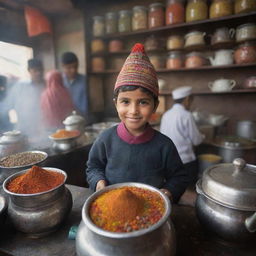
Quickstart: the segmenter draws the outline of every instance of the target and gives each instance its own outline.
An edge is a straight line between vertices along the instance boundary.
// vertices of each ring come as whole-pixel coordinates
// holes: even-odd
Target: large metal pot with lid
[[[78,256],[132,256],[170,256],[175,255],[176,245],[174,228],[170,220],[171,206],[168,198],[156,188],[145,184],[128,182],[129,183],[121,183],[109,186],[91,195],[86,201],[82,210],[82,220],[79,226],[76,238],[76,251]],[[146,189],[159,194],[163,200],[166,209],[164,214],[158,222],[147,228],[126,233],[116,232],[112,232],[104,230],[95,225],[92,221],[89,214],[90,205],[96,198],[104,193],[113,189],[120,188],[125,186],[138,187],[144,189]]]
[[[214,234],[226,240],[237,242],[249,242],[252,240],[256,241],[256,166],[247,164],[243,159],[238,158],[229,164],[219,164],[208,168],[204,173],[202,179],[199,180],[196,186],[198,195],[196,203],[196,210],[199,220],[204,227]]]

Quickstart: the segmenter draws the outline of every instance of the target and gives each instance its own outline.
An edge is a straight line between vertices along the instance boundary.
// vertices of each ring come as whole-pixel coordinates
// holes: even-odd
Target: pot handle
[[[208,85],[209,89],[212,90],[213,82],[209,82]]]
[[[246,164],[245,160],[244,160],[241,158],[237,158],[233,160],[233,164],[235,168],[235,169],[232,175],[233,176],[241,175],[243,172],[244,167],[245,169]]]
[[[201,195],[203,195],[202,187],[201,183],[201,179],[197,181],[196,186],[196,192]]]
[[[254,233],[256,230],[256,211],[253,215],[247,218],[246,217],[245,224],[246,228],[250,233]]]
[[[236,81],[235,80],[231,80],[231,84],[230,82],[231,86],[231,89],[235,87],[236,83]]]
[[[236,32],[234,28],[232,28],[229,30],[229,34],[231,38],[233,38],[235,34],[235,32]]]

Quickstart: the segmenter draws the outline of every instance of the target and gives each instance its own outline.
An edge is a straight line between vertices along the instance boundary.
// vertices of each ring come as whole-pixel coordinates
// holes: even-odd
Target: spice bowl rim
[[[78,134],[74,136],[63,138],[56,138],[52,136],[52,134],[48,136],[48,138],[58,143],[63,142],[63,143],[72,141],[76,139],[80,136],[81,136],[81,132],[77,129],[75,130],[71,130],[74,131],[78,132]]]
[[[82,211],[82,221],[86,224],[88,228],[99,235],[104,236],[110,238],[123,239],[136,237],[144,235],[153,231],[157,229],[165,223],[168,219],[171,213],[171,204],[168,197],[162,192],[157,188],[150,185],[145,184],[136,182],[127,182],[123,183],[119,183],[105,187],[105,188],[92,194],[92,195],[88,197],[83,206]],[[165,207],[165,211],[161,219],[157,222],[149,227],[134,231],[130,232],[113,232],[105,230],[101,228],[94,224],[90,217],[89,212],[90,206],[93,201],[99,196],[104,193],[117,188],[121,188],[124,187],[135,187],[149,190],[152,192],[156,192],[163,199]]]
[[[29,151],[25,151],[19,152],[5,156],[1,158],[0,157],[0,162],[4,160],[6,158],[12,156],[10,155],[15,155],[23,153],[38,153],[44,155],[44,158],[42,160],[35,162],[33,162],[29,164],[17,166],[8,167],[0,165],[0,168],[3,169],[18,169],[31,167],[31,166],[39,164],[46,160],[48,158],[48,154],[46,152],[38,150],[27,150]]]
[[[18,172],[6,178],[4,182],[3,183],[3,188],[4,192],[10,195],[15,196],[24,197],[39,196],[53,191],[64,185],[66,181],[67,177],[67,176],[66,172],[58,168],[50,167],[43,167],[43,169],[53,172],[57,172],[63,174],[64,176],[64,180],[62,183],[55,187],[49,190],[42,192],[30,194],[15,193],[8,190],[6,186],[7,186],[8,183],[19,176],[20,176],[30,169],[26,169]]]

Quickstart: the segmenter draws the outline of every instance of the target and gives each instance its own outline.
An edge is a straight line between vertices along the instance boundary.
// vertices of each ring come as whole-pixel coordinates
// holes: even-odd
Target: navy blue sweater
[[[173,142],[169,138],[157,131],[155,133],[152,139],[146,143],[136,144],[130,144],[122,140],[117,133],[117,125],[103,132],[94,143],[90,151],[87,166],[87,180],[92,190],[95,190],[97,182],[100,180],[106,180],[109,186],[110,185],[123,182],[139,182],[151,185],[160,188],[166,188],[172,193],[173,201],[177,202],[189,183],[189,178],[187,173],[184,168],[176,148]]]

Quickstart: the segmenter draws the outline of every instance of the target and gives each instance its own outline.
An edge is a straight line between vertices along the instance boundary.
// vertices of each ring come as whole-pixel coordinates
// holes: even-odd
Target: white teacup
[[[218,92],[231,91],[234,87],[236,85],[236,81],[235,80],[223,79],[219,79],[217,80],[213,81],[215,82],[210,82],[208,83],[208,87],[210,88],[212,92]]]

